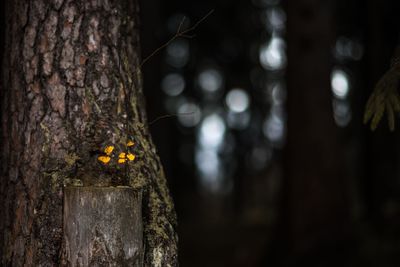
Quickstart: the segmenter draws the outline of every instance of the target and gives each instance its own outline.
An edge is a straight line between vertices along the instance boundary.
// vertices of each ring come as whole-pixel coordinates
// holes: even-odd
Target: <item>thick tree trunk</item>
[[[334,43],[333,14],[334,1],[304,0],[288,1],[288,130],[286,151],[285,180],[285,218],[282,229],[286,234],[290,250],[296,255],[302,257],[307,255],[315,259],[317,254],[335,250],[331,247],[346,239],[346,228],[348,224],[348,210],[346,178],[344,170],[343,155],[341,148],[338,129],[334,124],[332,108],[332,100],[330,84],[330,75],[332,68],[332,61],[331,48]]]
[[[2,84],[2,158],[1,193],[2,197],[1,222],[1,241],[0,252],[2,264],[16,266],[60,266],[63,231],[62,224],[63,218],[62,205],[65,186],[127,186],[143,194],[145,266],[177,266],[176,216],[162,168],[149,134],[146,120],[141,81],[138,30],[138,6],[136,1],[122,0],[93,0],[89,1],[55,0],[9,0],[8,6],[7,32]],[[103,164],[98,158],[107,146],[113,146],[114,150],[109,153],[110,161]],[[126,159],[126,163],[118,163],[119,154],[128,151],[137,157],[132,161]],[[132,140],[136,146],[127,145]]]

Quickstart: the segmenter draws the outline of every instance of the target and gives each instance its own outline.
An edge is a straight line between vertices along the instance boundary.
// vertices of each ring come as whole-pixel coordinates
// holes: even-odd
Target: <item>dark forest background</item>
[[[400,174],[398,129],[390,133],[385,117],[374,133],[362,121],[365,104],[379,78],[388,70],[395,47],[399,44],[399,1],[360,0],[320,1],[239,0],[189,1],[176,0],[166,1],[142,1],[142,55],[146,56],[171,38],[185,16],[184,25],[192,25],[213,9],[213,13],[195,29],[193,38],[183,38],[176,40],[144,65],[144,81],[149,121],[167,114],[190,113],[158,120],[150,126],[169,179],[179,218],[180,258],[182,266],[304,266],[398,266],[400,247]]]
[[[197,26],[187,38],[178,38],[148,60],[143,67],[144,84],[150,128],[168,177],[179,220],[180,266],[400,266],[400,146],[398,130],[390,133],[385,117],[374,133],[362,122],[365,104],[379,78],[388,70],[394,49],[398,45],[400,1],[360,0],[235,0],[169,0],[141,0],[142,54],[144,58],[172,38],[181,24],[183,29],[191,27],[211,10],[215,11]],[[4,16],[0,19],[2,41],[4,41]]]

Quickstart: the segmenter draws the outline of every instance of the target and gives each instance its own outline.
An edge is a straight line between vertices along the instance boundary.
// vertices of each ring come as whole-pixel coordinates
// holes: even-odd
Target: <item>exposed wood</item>
[[[141,194],[129,187],[66,187],[64,191],[63,231],[64,237],[64,264],[71,267],[78,266],[142,266],[143,256],[143,231],[141,207],[142,198]]]

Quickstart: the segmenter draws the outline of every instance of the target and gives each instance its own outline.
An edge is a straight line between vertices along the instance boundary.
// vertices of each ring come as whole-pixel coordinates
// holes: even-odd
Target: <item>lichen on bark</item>
[[[2,242],[0,246],[1,262],[5,265],[51,266],[60,264],[60,255],[62,235],[62,207],[63,187],[71,184],[89,186],[129,186],[143,192],[143,203],[145,250],[145,266],[157,266],[177,265],[176,216],[163,170],[147,126],[141,77],[138,19],[139,8],[136,1],[120,0],[92,0],[88,1],[58,0],[10,0],[8,5],[7,32],[2,84],[2,155],[1,188],[3,208],[0,215],[5,219],[1,222]],[[98,154],[108,145],[113,144],[118,152],[125,151],[128,139],[138,144],[135,149],[136,159],[132,162],[123,165],[114,163],[105,165],[98,161]]]

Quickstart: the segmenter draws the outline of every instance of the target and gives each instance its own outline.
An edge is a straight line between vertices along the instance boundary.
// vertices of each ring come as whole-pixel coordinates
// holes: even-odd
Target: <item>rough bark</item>
[[[288,243],[292,252],[300,256],[311,255],[324,251],[335,251],[331,248],[346,239],[349,216],[346,178],[343,161],[344,154],[341,148],[339,133],[333,119],[331,90],[330,85],[330,75],[332,68],[332,61],[331,48],[334,43],[333,14],[334,1],[302,0],[288,2],[288,130],[285,163],[284,199],[285,199],[283,231],[288,238]]]
[[[176,216],[163,171],[147,127],[139,64],[138,6],[136,1],[110,0],[73,1],[69,0],[9,0],[8,5],[7,32],[2,84],[2,154],[1,191],[3,197],[1,213],[1,264],[9,266],[59,266],[62,240],[62,210],[63,188],[70,185],[93,186],[129,186],[143,193],[145,266],[176,266],[177,262]],[[137,144],[132,152],[137,156],[134,161],[123,164],[116,163],[118,153],[128,151],[127,143],[130,139]],[[114,156],[107,165],[98,160],[99,152],[109,145],[115,146]]]

